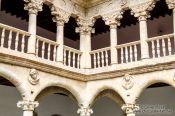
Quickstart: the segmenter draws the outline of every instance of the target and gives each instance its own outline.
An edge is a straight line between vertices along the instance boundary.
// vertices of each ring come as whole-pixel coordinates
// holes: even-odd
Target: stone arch
[[[136,94],[136,99],[135,97],[136,100],[140,97],[144,90],[145,91],[147,87],[148,89],[148,87],[157,83],[162,83],[167,84],[175,88],[175,84],[174,86],[170,81],[169,82],[167,78],[167,80],[165,79],[156,79],[152,78],[154,79],[148,79],[146,83],[141,86],[140,87]],[[172,80],[173,80],[173,79],[172,78]]]
[[[22,79],[18,78],[18,76],[12,71],[11,71],[8,69],[0,67],[0,75],[1,77],[6,79],[12,83],[16,88],[18,92],[19,92],[21,97],[22,97],[24,100],[26,96],[27,97],[26,93],[28,93],[26,91],[28,90],[25,88],[26,87],[21,84],[23,83]]]
[[[120,106],[121,106],[126,102],[124,100],[119,93],[112,88],[106,87],[102,87],[104,88],[98,89],[98,90],[94,95],[90,102],[90,106],[93,106],[96,101],[100,98],[103,97],[107,97],[114,101],[116,103]]]
[[[66,85],[51,84],[49,85],[48,85],[44,87],[38,92],[34,98],[35,101],[39,101],[38,100],[40,101],[43,97],[48,95],[51,94],[58,93],[66,95],[72,99],[75,103],[79,104],[81,100],[79,96],[79,95],[78,91],[77,91],[70,87]]]

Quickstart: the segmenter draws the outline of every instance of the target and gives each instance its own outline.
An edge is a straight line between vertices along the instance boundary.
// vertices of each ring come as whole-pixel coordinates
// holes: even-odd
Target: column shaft
[[[57,25],[57,31],[56,36],[56,40],[59,44],[57,51],[57,62],[63,63],[63,52],[64,38],[64,25]]]
[[[29,13],[29,19],[28,32],[32,35],[29,37],[28,44],[28,53],[31,54],[35,54],[35,50],[36,44],[35,46],[36,40],[36,34],[37,20],[37,15],[33,13]]]
[[[23,116],[33,116],[33,111],[23,111]]]
[[[111,65],[117,64],[118,60],[117,53],[116,44],[117,46],[117,25],[111,25],[110,28],[110,39],[111,53]]]
[[[140,34],[141,48],[141,59],[148,59],[149,58],[149,54],[148,45],[147,41],[146,41],[148,37],[147,28],[147,23],[146,18],[145,20],[141,20],[139,21],[140,27]]]
[[[131,114],[127,114],[127,116],[135,116],[135,114],[133,113],[129,113]]]
[[[175,7],[173,10],[173,23],[174,35],[174,47],[175,45]]]
[[[80,59],[81,68],[82,68],[86,69],[91,68],[91,57],[89,52],[91,51],[91,33],[90,32],[88,33],[80,32],[80,51],[82,52],[81,61]]]

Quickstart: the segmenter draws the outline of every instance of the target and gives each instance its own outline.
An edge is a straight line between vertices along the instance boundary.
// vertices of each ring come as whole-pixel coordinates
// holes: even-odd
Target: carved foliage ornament
[[[81,115],[79,116],[91,116],[89,115],[93,114],[93,110],[92,109],[88,107],[84,107],[82,104],[81,106],[78,110],[77,113]]]
[[[35,69],[31,69],[29,73],[30,77],[29,75],[28,82],[29,80],[30,84],[35,85],[39,83],[39,79],[40,79],[38,76],[39,74],[37,70]]]
[[[53,5],[51,8],[51,13],[54,17],[53,16],[53,21],[57,23],[57,25],[65,25],[63,24],[68,22],[70,17],[70,13],[67,12],[59,8],[55,8]]]
[[[175,7],[175,0],[166,0],[167,6],[168,4],[169,9],[174,9]]]
[[[134,85],[134,81],[132,76],[128,74],[126,74],[123,78],[122,83],[122,87],[126,90],[127,90],[131,89]]]
[[[150,18],[150,14],[149,11],[151,11],[155,6],[156,1],[159,1],[157,0],[151,0],[149,1],[144,3],[131,7],[131,14],[140,19],[137,20],[141,21],[142,20],[147,20],[145,19]]]
[[[28,10],[29,12],[29,14],[36,14],[39,12],[37,11],[42,11],[43,1],[41,0],[25,0],[23,1],[27,3],[26,5],[25,3],[24,10]]]
[[[127,114],[133,113],[139,110],[140,109],[138,105],[139,104],[125,104],[122,106],[122,110]]]
[[[35,108],[39,106],[39,103],[36,101],[20,101],[17,103],[17,107],[21,108],[25,111],[34,111]]]
[[[106,25],[115,25],[119,26],[120,24],[120,19],[122,19],[122,17],[123,11],[118,11],[108,14],[103,15],[103,20],[104,20]]]
[[[77,19],[77,23],[79,27],[75,29],[77,30],[75,30],[78,34],[78,32],[84,34],[96,33],[95,32],[95,31],[93,27],[93,26],[95,22],[95,18],[92,18],[86,19],[78,17]]]

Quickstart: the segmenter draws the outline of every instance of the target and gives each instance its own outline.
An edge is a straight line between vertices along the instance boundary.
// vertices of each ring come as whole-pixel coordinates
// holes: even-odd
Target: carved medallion
[[[122,83],[122,87],[126,90],[127,90],[131,89],[134,85],[133,77],[131,75],[127,74],[123,77]]]
[[[37,70],[35,69],[31,69],[29,73],[30,77],[29,75],[28,82],[29,80],[30,84],[35,85],[39,83],[39,79],[38,75],[39,75]]]

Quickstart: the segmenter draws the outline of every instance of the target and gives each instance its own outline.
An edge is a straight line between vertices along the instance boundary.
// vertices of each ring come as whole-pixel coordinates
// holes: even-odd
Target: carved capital
[[[39,106],[39,103],[36,101],[20,101],[17,103],[17,107],[21,108],[25,111],[34,111],[35,108]]]
[[[122,83],[122,87],[126,90],[127,90],[131,89],[134,85],[133,77],[131,75],[127,74],[123,77]]]
[[[118,11],[116,12],[108,14],[104,15],[103,14],[103,19],[105,22],[105,24],[111,26],[109,25],[114,25],[114,24],[118,26],[120,26],[120,19],[122,19],[122,16],[123,12],[122,11]]]
[[[175,0],[166,0],[166,2],[168,6],[169,9],[175,9]]]
[[[78,109],[77,113],[81,115],[79,116],[91,116],[89,115],[93,114],[93,110],[91,108],[87,107],[84,107],[83,105]]]
[[[156,0],[151,0],[149,1],[144,3],[131,7],[131,14],[138,18],[139,21],[146,20],[148,18],[150,18],[150,14],[149,11],[151,11],[155,6]]]
[[[25,7],[24,5],[24,10],[28,10],[29,14],[36,14],[40,11],[42,11],[43,1],[41,0],[24,0],[25,3],[26,1]]]
[[[127,103],[129,104],[125,104],[121,107],[123,111],[127,114],[129,114],[134,113],[140,109],[138,104],[131,104]]]
[[[54,17],[53,16],[53,21],[57,23],[57,25],[59,25],[63,26],[65,22],[66,24],[68,22],[70,17],[70,13],[67,12],[59,8],[55,8],[53,5],[51,8],[51,13]]]
[[[77,27],[75,31],[78,33],[78,32],[82,34],[88,34],[95,33],[95,31],[93,27],[93,26],[95,22],[95,18],[85,19],[81,18],[77,18],[77,23],[79,27]]]
[[[39,83],[39,79],[40,79],[38,76],[39,74],[37,70],[35,69],[31,69],[29,73],[30,77],[29,75],[28,82],[29,80],[30,84],[35,85]]]

